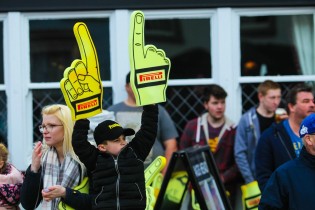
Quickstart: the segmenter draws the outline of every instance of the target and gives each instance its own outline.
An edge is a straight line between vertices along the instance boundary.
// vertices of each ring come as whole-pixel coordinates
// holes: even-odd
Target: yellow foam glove
[[[83,22],[79,22],[74,25],[73,29],[80,51],[81,59],[77,59],[72,62],[71,66],[65,69],[63,78],[60,82],[60,87],[67,105],[71,110],[73,120],[77,120],[91,117],[102,112],[103,89],[101,80],[98,60],[97,53],[87,27]]]
[[[154,204],[155,206],[156,199],[154,195],[154,191],[153,187],[149,186],[146,186],[146,204],[147,202],[146,209],[144,210],[153,210],[154,208]]]
[[[171,63],[168,57],[166,57],[165,53],[162,49],[158,49],[153,45],[145,45],[144,38],[144,26],[145,18],[143,12],[139,11],[134,11],[131,16],[130,26],[129,43],[129,52],[131,73],[130,76],[130,83],[136,100],[136,104],[139,106],[158,103],[166,101],[166,93],[167,83],[169,76]]]
[[[241,185],[242,197],[243,209],[246,210],[258,210],[258,206],[260,201],[261,196],[261,192],[257,181],[254,181],[242,186]]]
[[[161,187],[163,182],[164,177],[162,173],[158,173],[160,174],[157,174],[152,183],[152,187],[154,188],[154,194],[156,198],[157,198]]]
[[[166,163],[166,158],[162,156],[158,156],[145,170],[144,172],[145,174],[146,194],[147,198],[146,203],[147,204],[145,210],[153,210],[156,200],[155,190],[155,186],[153,185],[154,181],[156,181],[157,177],[159,177],[161,170],[165,167]],[[163,180],[163,176],[162,174],[162,178],[161,183]],[[151,185],[152,183],[152,186],[149,185]]]
[[[192,188],[191,192],[191,196],[192,202],[191,200],[193,210],[201,210],[200,206],[197,200],[196,201],[195,192]]]
[[[175,203],[180,203],[182,196],[185,193],[186,187],[188,180],[188,175],[186,171],[179,171],[173,173],[171,178],[169,181],[165,194],[168,199],[169,200]]]

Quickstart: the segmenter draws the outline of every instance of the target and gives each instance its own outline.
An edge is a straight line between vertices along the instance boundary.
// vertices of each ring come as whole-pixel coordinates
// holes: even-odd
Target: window
[[[211,78],[211,63],[210,28],[210,19],[183,19],[173,18],[175,19],[159,20],[146,20],[145,27],[145,40],[146,44],[152,44],[164,50],[171,61],[171,68],[170,79],[182,79],[205,78]]]
[[[257,91],[257,87],[260,83],[251,82],[243,78],[251,76],[260,77],[264,80],[266,76],[282,76],[280,77],[271,77],[271,79],[277,82],[281,85],[282,93],[282,102],[280,106],[285,107],[285,94],[297,83],[307,81],[308,84],[314,87],[314,82],[311,82],[312,79],[303,77],[303,75],[315,75],[314,54],[314,24],[313,15],[309,14],[291,15],[288,11],[287,14],[281,15],[244,16],[240,17],[241,63],[241,76],[246,83],[241,84],[242,96],[242,114],[250,108],[258,104]],[[295,75],[297,77],[289,77]]]
[[[152,44],[164,50],[167,56],[171,61],[171,67],[170,80],[175,79],[189,79],[212,78],[211,58],[211,51],[210,22],[210,18],[186,19],[173,18],[173,19],[146,20],[145,25],[145,40],[146,44]],[[198,81],[196,81],[194,86],[169,86],[167,90],[167,100],[164,105],[168,112],[171,116],[180,134],[181,134],[187,121],[199,115],[204,110],[201,99],[201,86],[198,85]]]
[[[4,58],[3,53],[3,40],[2,42],[3,38],[3,23],[4,22],[0,21],[0,41],[1,39],[0,44],[0,84],[4,84],[4,65],[3,56]]]
[[[6,95],[4,89],[5,88],[1,89],[0,90],[0,142],[8,143],[7,142],[7,108]],[[3,51],[3,41],[0,41],[0,85],[4,85],[4,67],[3,56],[4,58]],[[4,22],[0,21],[0,40],[3,40],[3,23]]]
[[[110,72],[109,19],[108,18],[96,19],[65,19],[43,20],[30,20],[30,45],[31,83],[46,83],[47,87],[38,89],[35,88],[32,92],[33,98],[33,131],[34,129],[33,140],[36,141],[43,137],[38,130],[38,125],[40,125],[42,120],[41,111],[43,106],[55,103],[65,104],[64,98],[59,87],[55,88],[52,84],[50,88],[48,83],[59,83],[63,76],[64,70],[71,65],[72,61],[76,59],[81,59],[79,49],[73,31],[74,24],[78,22],[83,22],[87,25],[95,47],[97,51],[101,77],[102,80],[110,80]],[[104,88],[103,99],[103,106],[108,107],[112,102],[112,88]]]
[[[241,76],[257,76],[280,75],[310,75],[315,73],[314,60],[314,31],[313,15],[286,15],[282,16],[267,16],[245,17],[241,17]]]
[[[38,141],[42,138],[42,134],[39,131],[38,127],[42,122],[42,118],[41,113],[43,106],[44,106],[56,103],[65,104],[64,98],[60,89],[47,89],[45,90],[34,90],[33,93],[33,137],[34,141]],[[104,88],[103,91],[103,107],[107,107],[111,105],[113,103],[112,100],[112,88]]]
[[[34,20],[30,21],[30,33],[31,67],[31,82],[59,82],[63,77],[63,73],[66,68],[70,66],[73,60],[81,58],[73,31],[73,27],[75,23],[80,21],[84,22],[87,26],[94,43],[94,45],[97,51],[102,80],[110,80],[109,37],[109,19],[86,19],[82,20],[72,19],[70,20]]]
[[[5,91],[0,91],[0,142],[1,142],[7,143],[7,114],[6,103],[7,105]]]

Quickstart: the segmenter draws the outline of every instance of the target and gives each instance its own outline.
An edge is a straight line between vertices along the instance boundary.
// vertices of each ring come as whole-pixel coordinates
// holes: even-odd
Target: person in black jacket
[[[266,130],[262,134],[259,140],[255,153],[256,176],[261,192],[263,192],[265,185],[273,172],[281,165],[290,160],[296,159],[299,155],[303,145],[302,140],[299,136],[299,131],[300,125],[303,119],[315,111],[314,98],[311,87],[304,84],[299,84],[294,86],[286,96],[287,110],[289,118],[278,124],[274,123]]]
[[[21,190],[21,203],[24,209],[31,210],[37,208],[37,207],[43,210],[53,210],[58,209],[58,204],[61,201],[77,210],[87,210],[91,209],[91,200],[90,196],[72,189],[73,188],[78,185],[86,174],[86,169],[75,154],[72,147],[71,142],[73,127],[73,123],[70,110],[67,106],[60,104],[53,104],[47,106],[42,109],[42,123],[39,127],[40,132],[43,134],[43,144],[41,141],[37,142],[33,150],[32,157],[32,161],[26,171],[25,178]]]
[[[315,188],[315,166],[315,114],[311,114],[302,121],[300,128],[299,134],[303,141],[304,146],[303,146],[299,157],[293,160],[289,161],[277,168],[268,181],[262,194],[259,206],[259,210],[273,210],[275,209],[280,210],[297,209],[310,210],[314,209],[315,202],[314,198]]]
[[[98,148],[92,146],[87,140],[87,136],[89,128],[89,120],[85,119],[79,120],[75,123],[73,134],[72,143],[75,152],[91,174],[93,186],[93,197],[92,208],[97,209],[144,210],[146,207],[146,196],[144,170],[144,161],[148,155],[154,143],[157,134],[158,112],[157,105],[147,105],[143,107],[141,128],[135,135],[135,130],[128,128],[122,128],[117,122],[110,120],[105,120],[96,127],[94,133],[94,138]],[[128,144],[124,136],[136,135]]]

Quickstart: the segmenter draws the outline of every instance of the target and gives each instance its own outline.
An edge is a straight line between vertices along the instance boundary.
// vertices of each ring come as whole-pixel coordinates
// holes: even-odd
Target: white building
[[[87,1],[83,2],[73,1],[40,1],[36,0],[24,1],[0,1],[0,37],[3,41],[0,45],[0,120],[1,124],[0,132],[7,140],[12,163],[22,170],[26,170],[33,143],[41,138],[37,128],[41,120],[40,111],[43,105],[54,103],[64,103],[59,84],[65,68],[71,65],[72,60],[79,58],[78,48],[72,29],[74,24],[81,21],[86,23],[97,49],[104,89],[104,108],[125,98],[124,84],[126,74],[129,70],[128,40],[129,28],[129,20],[131,12],[137,9],[144,11],[146,19],[145,39],[147,44],[152,44],[164,50],[172,62],[172,66],[168,91],[168,100],[165,105],[173,118],[180,132],[187,121],[199,114],[202,110],[198,86],[216,83],[222,86],[228,92],[227,105],[227,115],[237,123],[243,111],[257,102],[255,89],[257,84],[269,78],[282,84],[284,93],[296,82],[315,81],[314,33],[315,1],[292,0],[284,2],[280,0],[261,0],[257,1],[241,0],[236,3],[232,0],[222,1],[207,0],[159,1]]]

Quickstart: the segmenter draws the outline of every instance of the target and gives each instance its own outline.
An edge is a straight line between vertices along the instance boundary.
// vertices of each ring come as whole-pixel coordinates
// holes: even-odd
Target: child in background
[[[8,161],[8,156],[9,154],[7,149],[5,145],[1,143],[0,144],[0,210],[11,209],[19,209],[18,204],[19,206],[20,198],[20,189],[22,185],[24,177],[22,173],[11,164]]]
[[[92,174],[92,181],[94,190],[92,200],[93,209],[111,210],[115,209],[126,210],[144,210],[146,206],[146,197],[144,171],[144,161],[148,155],[154,143],[157,134],[158,112],[157,105],[148,105],[143,107],[142,122],[140,129],[130,143],[126,143],[125,136],[133,135],[135,131],[129,128],[122,128],[117,122],[109,120],[105,120],[96,127],[94,133],[94,138],[97,145],[97,148],[90,144],[87,139],[89,124],[89,120],[78,120],[74,127],[72,142],[73,147],[75,152],[86,167]]]

